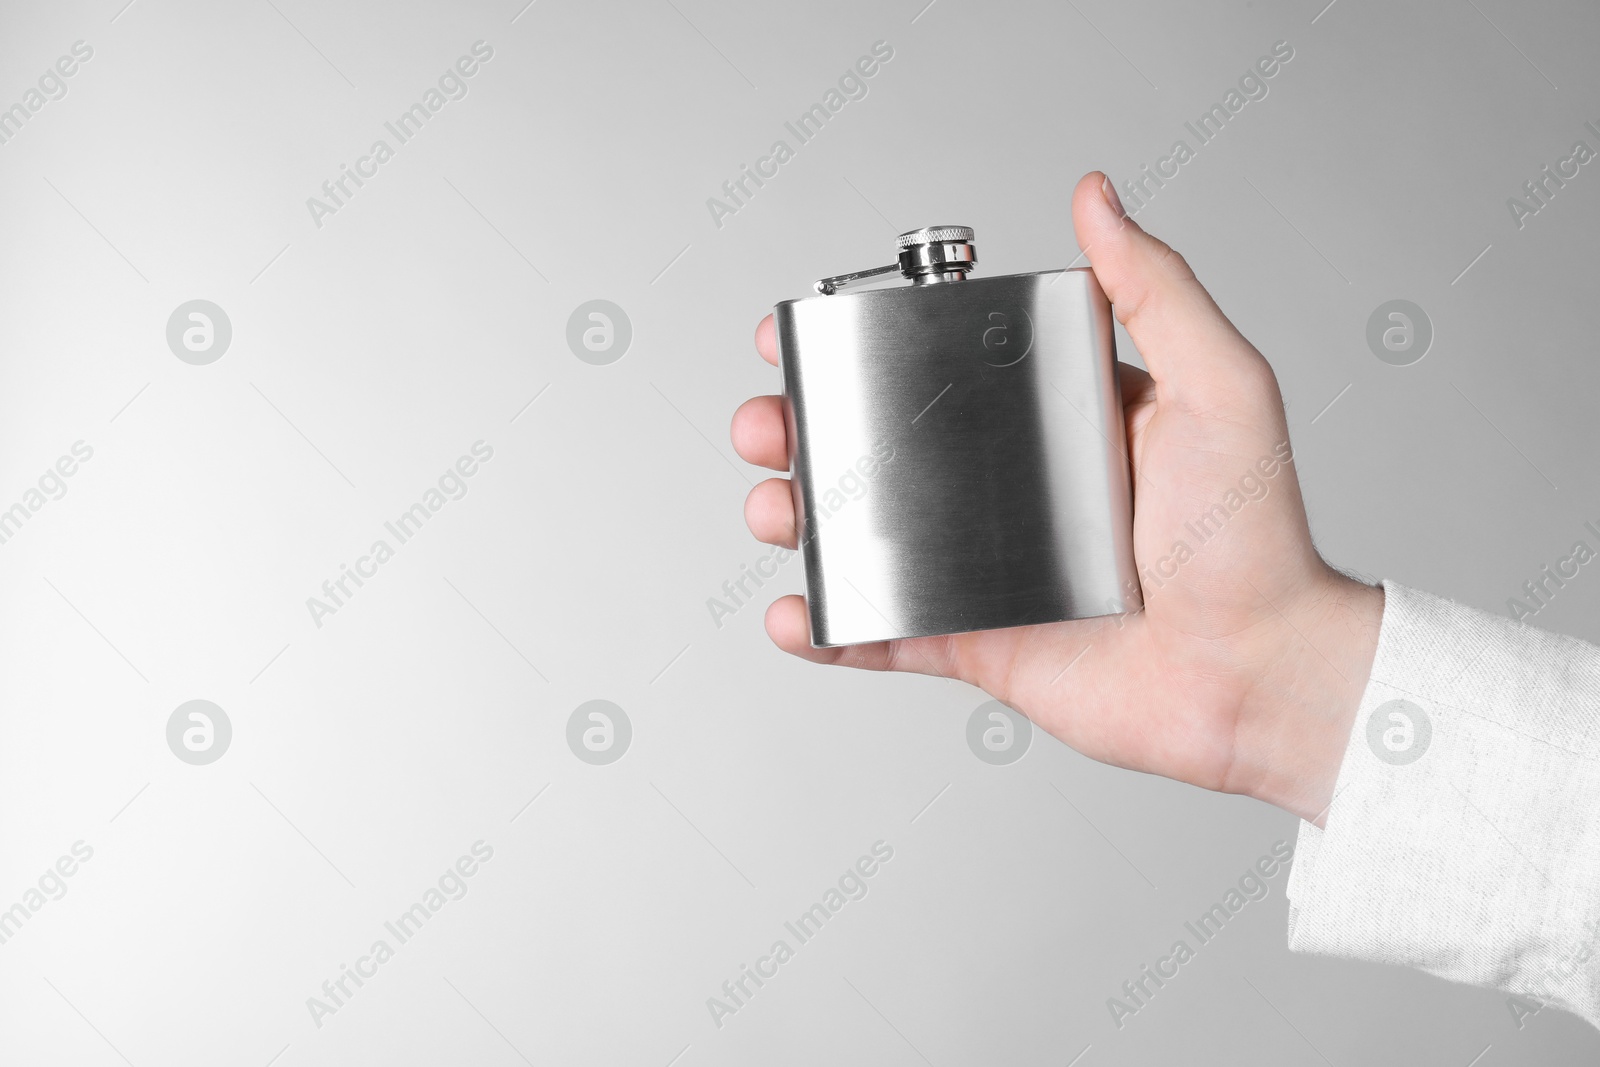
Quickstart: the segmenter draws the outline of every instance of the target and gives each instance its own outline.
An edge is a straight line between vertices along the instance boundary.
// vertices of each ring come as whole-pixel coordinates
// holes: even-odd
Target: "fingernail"
[[[1117,192],[1111,183],[1109,177],[1105,177],[1102,182],[1101,191],[1104,199],[1119,218],[1125,218],[1126,214]]]

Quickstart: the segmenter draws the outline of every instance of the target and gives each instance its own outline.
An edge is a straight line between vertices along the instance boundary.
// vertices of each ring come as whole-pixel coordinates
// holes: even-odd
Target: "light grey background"
[[[94,454],[0,549],[0,909],[16,904],[78,840],[94,853],[0,948],[0,1062],[38,1064],[1037,1064],[1562,1064],[1594,1061],[1600,1035],[1552,1009],[1517,1026],[1503,996],[1404,972],[1288,955],[1282,875],[1119,1031],[1105,1005],[1296,824],[1266,806],[1090,764],[1039,731],[1022,761],[993,767],[967,749],[966,720],[986,697],[954,682],[822,670],[784,657],[763,636],[761,606],[802,583],[798,559],[719,629],[706,602],[761,554],[739,518],[753,480],[725,441],[732,408],[779,383],[750,345],[758,317],[820,276],[884,262],[894,231],[949,221],[977,228],[985,273],[1046,269],[1074,259],[1067,193],[1088,168],[1133,177],[1282,39],[1296,56],[1138,217],[1179,249],[1279,371],[1318,543],[1333,562],[1499,610],[1598,519],[1594,267],[1600,164],[1589,166],[1519,230],[1505,202],[1600,120],[1600,13],[1589,4],[1492,0],[1182,3],[734,3],[715,0],[423,4],[110,0],[0,8],[0,107],[13,104],[80,39],[94,55],[1,149],[0,508],[12,506],[80,439]],[[705,203],[881,39],[895,58],[735,216],[716,227]],[[853,901],[719,1029],[705,1003],[880,839],[895,853]],[[494,56],[338,213],[315,225],[305,203],[480,39]],[[481,439],[494,456],[337,614],[314,626],[306,602]],[[320,1028],[306,1005],[480,839],[494,858]],[[1395,368],[1367,350],[1367,316],[1391,298],[1417,302],[1436,329],[1425,360]],[[634,334],[622,360],[596,367],[567,349],[568,315],[593,298],[624,307]],[[232,346],[205,367],[179,361],[165,342],[168,315],[193,298],[226,310]],[[624,758],[592,766],[567,748],[568,716],[587,700],[614,701],[633,726]],[[168,716],[196,698],[226,710],[232,746],[213,764],[187,764],[167,747]],[[1588,567],[1534,621],[1597,639],[1600,575]]]

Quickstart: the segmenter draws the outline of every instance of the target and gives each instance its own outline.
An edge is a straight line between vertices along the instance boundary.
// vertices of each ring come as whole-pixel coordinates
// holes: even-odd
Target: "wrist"
[[[1330,570],[1281,617],[1281,631],[1272,663],[1252,692],[1240,723],[1251,723],[1248,731],[1241,726],[1238,761],[1244,774],[1242,791],[1320,826],[1334,796],[1334,788],[1375,657],[1384,604],[1384,591]]]

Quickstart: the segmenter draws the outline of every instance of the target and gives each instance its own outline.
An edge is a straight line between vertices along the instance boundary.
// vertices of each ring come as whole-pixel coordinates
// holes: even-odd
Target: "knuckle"
[[[1251,357],[1240,370],[1242,392],[1261,403],[1282,408],[1281,388],[1275,372],[1270,363],[1257,352],[1252,352]]]
[[[1172,278],[1183,281],[1195,281],[1196,277],[1191,267],[1183,255],[1164,242],[1157,239],[1156,258],[1157,265]]]
[[[1150,313],[1151,308],[1161,300],[1162,291],[1171,283],[1196,283],[1196,276],[1184,256],[1160,239],[1147,234],[1149,245],[1147,250],[1148,262],[1152,268],[1148,277],[1129,298],[1121,302],[1115,309],[1119,320],[1126,327]]]

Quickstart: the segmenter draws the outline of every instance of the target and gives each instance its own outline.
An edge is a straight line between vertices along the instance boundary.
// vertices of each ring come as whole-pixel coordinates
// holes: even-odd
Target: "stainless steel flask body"
[[[785,301],[775,311],[788,419],[792,483],[805,564],[812,643],[819,647],[1027,625],[1134,611],[1142,606],[1132,547],[1131,486],[1109,303],[1091,271],[1079,269],[987,278],[946,275],[939,282]]]

